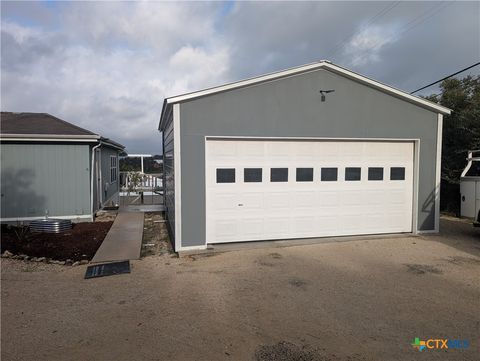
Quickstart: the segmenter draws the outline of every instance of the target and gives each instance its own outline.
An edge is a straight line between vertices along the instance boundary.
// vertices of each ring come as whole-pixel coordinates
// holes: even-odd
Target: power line
[[[429,87],[438,83],[449,78],[465,71],[472,68],[477,66],[480,65],[480,62],[478,62],[468,67],[454,73],[439,80],[420,88],[414,91],[410,92],[410,94],[413,94],[419,91]]]
[[[374,22],[386,14],[398,5],[402,1],[395,1],[394,3],[390,3],[379,12],[371,18],[369,20],[363,28],[367,28]],[[332,49],[330,53],[331,53],[329,59],[333,59],[333,57],[342,47],[345,43],[355,35],[357,31],[356,30],[341,41],[336,44]]]
[[[376,42],[368,51],[376,50],[382,46],[382,45],[386,44],[394,39],[418,26],[424,22],[428,20],[434,16],[439,12],[443,10],[451,4],[444,1],[443,0],[440,4],[436,4],[419,15],[404,25],[402,27],[397,33],[392,35],[385,39]],[[360,60],[365,59],[369,54],[367,53],[360,56]]]

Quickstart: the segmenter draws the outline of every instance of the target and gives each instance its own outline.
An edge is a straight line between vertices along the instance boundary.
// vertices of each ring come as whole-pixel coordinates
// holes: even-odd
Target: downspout
[[[99,144],[98,144],[92,148],[91,159],[91,192],[90,196],[91,204],[91,208],[92,222],[94,219],[94,206],[93,202],[94,188],[94,167],[95,153],[96,149],[100,147],[102,144],[100,141]]]
[[[118,197],[117,199],[118,201],[116,205],[117,207],[120,203],[120,177],[119,160],[119,151],[117,151],[117,161],[116,159],[117,165],[117,187]]]

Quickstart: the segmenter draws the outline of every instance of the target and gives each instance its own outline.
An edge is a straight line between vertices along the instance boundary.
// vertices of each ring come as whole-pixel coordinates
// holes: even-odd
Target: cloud
[[[370,26],[363,29],[353,36],[344,48],[344,55],[349,58],[352,66],[357,66],[377,63],[381,60],[380,55],[385,46],[395,43],[397,40],[395,35],[398,27],[394,26]]]
[[[378,80],[405,90],[412,90],[449,74],[476,61],[480,56],[480,2],[453,3],[444,8],[432,2],[403,2],[369,22],[386,7],[380,2],[237,2],[233,5],[217,2],[54,2],[2,2],[1,6],[1,86],[2,110],[48,112],[125,144],[130,152],[159,153],[161,145],[156,129],[163,101],[166,97],[324,59],[328,59]]]
[[[61,32],[47,27],[37,27],[2,21],[2,86],[3,110],[47,112],[123,143],[132,151],[160,153],[160,136],[155,132],[164,97],[222,83],[226,80],[229,67],[229,51],[227,45],[217,46],[212,40],[196,46],[202,36],[211,39],[215,20],[215,12],[208,17],[207,7],[187,7],[171,3],[160,6],[147,7],[147,3],[133,4],[92,4],[74,3],[75,11],[67,11]],[[174,22],[179,20],[184,24],[193,25],[196,31],[177,24],[174,30]]]

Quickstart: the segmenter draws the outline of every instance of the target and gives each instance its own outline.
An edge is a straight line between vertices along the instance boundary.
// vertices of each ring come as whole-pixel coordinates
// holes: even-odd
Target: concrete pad
[[[140,258],[140,253],[143,233],[144,213],[134,213],[126,212],[118,214],[112,226],[101,245],[97,251],[91,262],[96,263],[112,261],[131,260]]]

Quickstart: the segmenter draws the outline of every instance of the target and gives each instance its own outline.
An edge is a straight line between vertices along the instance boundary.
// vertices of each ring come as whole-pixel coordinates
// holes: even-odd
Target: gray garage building
[[[235,242],[371,234],[438,232],[442,116],[451,113],[449,109],[383,84],[326,61],[315,63],[191,93],[165,99],[159,125],[163,137],[165,202],[169,228],[177,251],[205,249],[209,244]]]
[[[1,177],[1,222],[27,221],[44,217],[47,212],[50,217],[69,219],[76,221],[93,219],[95,212],[111,202],[117,203],[119,194],[118,155],[125,148],[118,143],[87,130],[45,113],[23,113],[1,112],[0,121]]]

